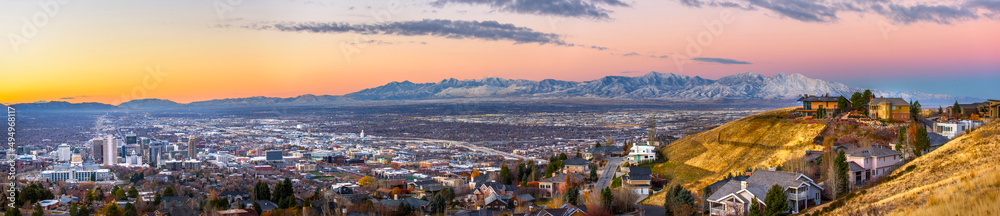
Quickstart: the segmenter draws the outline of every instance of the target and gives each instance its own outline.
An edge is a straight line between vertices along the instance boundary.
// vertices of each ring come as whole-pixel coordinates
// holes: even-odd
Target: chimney
[[[747,189],[748,183],[746,181],[742,181],[740,182],[741,186],[741,189]]]

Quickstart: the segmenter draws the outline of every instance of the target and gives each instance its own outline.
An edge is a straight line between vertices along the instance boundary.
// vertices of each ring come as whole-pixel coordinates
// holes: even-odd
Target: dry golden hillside
[[[892,174],[889,180],[866,190],[854,197],[845,201],[843,206],[831,211],[831,215],[1000,215],[1000,121],[994,120],[971,133],[952,140],[939,149],[914,160]]]
[[[702,188],[724,178],[728,174],[741,172],[748,168],[759,168],[776,166],[790,159],[803,156],[806,150],[822,150],[822,146],[813,144],[813,140],[825,127],[822,121],[785,119],[785,116],[796,108],[792,107],[767,112],[746,117],[723,125],[714,129],[685,137],[660,150],[670,159],[667,163],[655,164],[652,169],[654,173],[673,178],[671,184],[679,184],[693,192],[700,193]],[[663,205],[663,192],[650,197],[645,203],[651,205]]]

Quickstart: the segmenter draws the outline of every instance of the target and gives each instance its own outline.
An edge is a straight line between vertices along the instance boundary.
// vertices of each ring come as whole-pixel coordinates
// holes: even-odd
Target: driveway
[[[606,187],[610,186],[614,176],[617,171],[619,166],[621,166],[623,159],[622,157],[610,157],[606,159],[608,162],[602,170],[599,178],[595,186],[595,190],[600,190]]]

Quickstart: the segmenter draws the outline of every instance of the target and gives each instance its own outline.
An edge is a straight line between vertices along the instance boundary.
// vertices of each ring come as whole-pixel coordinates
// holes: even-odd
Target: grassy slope
[[[776,166],[791,158],[801,157],[808,150],[821,150],[822,146],[813,144],[813,139],[826,127],[822,122],[785,119],[780,119],[795,108],[784,108],[750,116],[726,124],[714,129],[682,138],[662,149],[663,153],[669,158],[669,162],[653,165],[653,171],[657,174],[673,176],[672,184],[680,184],[693,192],[701,193],[701,189],[731,173],[740,172],[748,168]],[[650,197],[644,204],[661,205],[663,201],[663,192]]]
[[[907,172],[901,168],[892,174],[899,177],[871,188],[861,195],[846,202],[844,206],[830,213],[833,215],[850,215],[881,214],[885,213],[903,215],[1000,215],[1000,121],[995,120],[970,134],[951,141],[935,151],[913,161],[905,166],[914,165],[914,170]]]

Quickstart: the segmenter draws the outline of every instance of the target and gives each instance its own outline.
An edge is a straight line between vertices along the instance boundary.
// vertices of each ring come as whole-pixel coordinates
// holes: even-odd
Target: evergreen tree
[[[40,204],[36,203],[34,206],[33,213],[30,215],[35,216],[44,216],[44,210]]]
[[[138,211],[136,207],[133,203],[126,203],[124,209],[123,207],[124,216],[138,216]]]
[[[919,102],[915,100],[914,102],[910,104],[910,114],[911,118],[915,120],[919,118],[917,117],[920,117],[920,113],[922,108]]]
[[[507,185],[512,184],[512,175],[508,167],[505,162],[504,164],[502,164],[500,173],[502,182]]]
[[[136,199],[138,198],[138,192],[134,185],[132,188],[131,186],[127,193],[127,197],[129,198]]]
[[[762,208],[761,207],[755,196],[751,198],[751,201],[752,203],[750,207],[748,216],[763,216]]]
[[[168,186],[164,189],[163,196],[166,197],[176,197],[177,195],[173,186]]]
[[[597,181],[599,176],[598,175],[596,166],[592,165],[591,164],[589,168],[590,172],[590,180],[593,181]]]
[[[441,194],[438,194],[433,197],[433,201],[434,211],[438,213],[444,213],[447,207],[447,206],[446,202],[444,198]]]
[[[262,214],[263,212],[261,205],[260,206],[259,202],[254,202],[252,205],[253,210],[257,212],[258,214]]]
[[[842,192],[846,192],[850,189],[850,184],[848,174],[849,166],[846,161],[846,157],[844,151],[839,151],[839,152],[834,162],[837,174],[837,178],[835,182],[836,186],[840,189],[836,190]],[[847,194],[843,193],[841,194]],[[764,204],[767,205],[767,203]]]
[[[569,158],[567,156],[565,153],[560,153],[558,159],[558,161],[563,161]]]
[[[767,216],[782,216],[787,214],[785,213],[789,208],[787,200],[787,196],[784,191],[784,187],[777,185],[773,185],[768,191],[764,202],[765,206],[764,215]]]
[[[22,216],[20,211],[16,204],[13,208],[7,208],[6,212],[5,212],[4,216]]]
[[[610,188],[609,187],[605,187],[605,188],[601,190],[601,200],[603,204],[606,209],[611,210],[612,206],[613,198],[613,194]]]
[[[957,116],[961,114],[962,112],[962,110],[959,104],[956,100],[952,108],[952,113]]]
[[[574,205],[578,205],[579,203],[579,190],[575,187],[574,187],[567,189],[567,190],[563,197],[563,201],[566,203]]]
[[[848,107],[848,100],[844,96],[840,96],[839,98],[838,96],[838,109],[839,111],[843,111],[851,109],[851,107]]]

